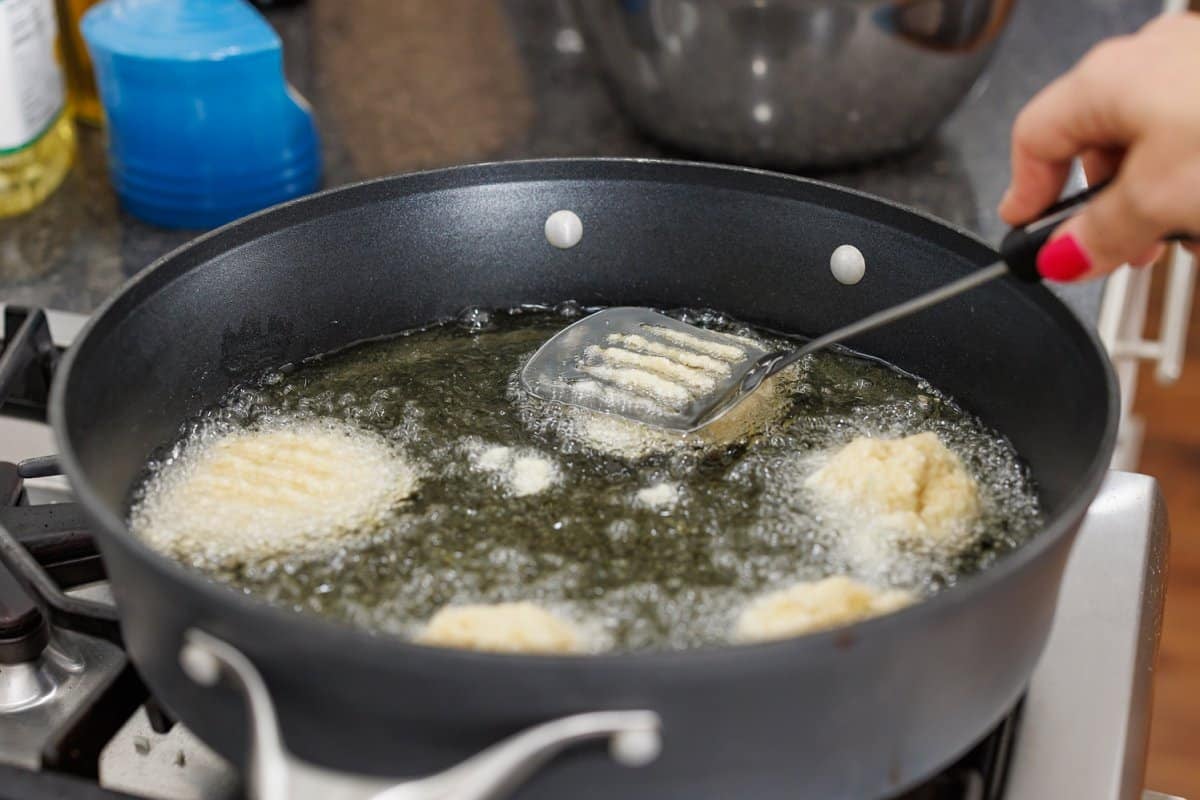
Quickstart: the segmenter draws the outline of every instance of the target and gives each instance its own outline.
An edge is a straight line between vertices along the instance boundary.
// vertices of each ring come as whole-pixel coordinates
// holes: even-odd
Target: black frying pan
[[[466,306],[504,307],[530,302],[714,307],[775,329],[815,335],[994,260],[990,247],[939,222],[870,197],[805,180],[751,170],[678,163],[613,160],[565,160],[474,166],[392,178],[331,191],[267,211],[200,238],[145,270],[97,313],[58,371],[50,410],[67,475],[96,524],[131,656],[160,702],[223,754],[241,761],[245,743],[241,699],[228,689],[200,689],[177,666],[184,630],[199,627],[235,645],[259,667],[279,708],[284,737],[298,755],[321,764],[376,774],[422,774],[446,767],[524,726],[569,712],[646,707],[662,714],[665,748],[659,761],[641,770],[621,769],[595,749],[573,751],[536,777],[520,797],[879,798],[907,787],[959,755],[1006,713],[1021,694],[1049,631],[1061,573],[1075,530],[1106,468],[1114,442],[1117,401],[1114,381],[1103,351],[1069,311],[1041,287],[1002,280],[854,342],[856,347],[928,378],[1013,440],[1039,482],[1048,524],[1033,541],[984,572],[916,607],[840,630],[772,644],[689,652],[560,657],[510,656],[425,648],[276,609],[216,584],[151,551],[130,535],[123,522],[127,494],[152,450],[177,436],[182,421],[215,401],[232,384],[273,366],[455,314]],[[548,213],[565,207],[583,218],[583,242],[568,251],[549,247],[541,230]],[[845,288],[830,277],[828,255],[847,241],[862,249],[870,266],[862,284]]]

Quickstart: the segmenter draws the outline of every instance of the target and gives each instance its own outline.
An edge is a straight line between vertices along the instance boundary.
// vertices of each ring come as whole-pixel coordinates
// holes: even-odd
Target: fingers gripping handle
[[[1061,223],[1073,216],[1076,211],[1106,187],[1110,183],[1106,181],[1094,185],[1083,191],[1063,199],[1051,206],[1036,220],[1022,227],[1012,229],[1004,238],[1000,246],[1001,259],[1009,266],[1010,272],[1023,280],[1033,282],[1042,280],[1037,265],[1038,253]]]
[[[1037,220],[1022,227],[1011,230],[1004,238],[1000,246],[1001,259],[1009,266],[1010,272],[1023,280],[1033,282],[1042,280],[1037,265],[1038,253],[1062,223],[1071,217],[1092,198],[1108,187],[1111,181],[1103,181],[1057,202],[1048,208]],[[1163,239],[1172,242],[1194,243],[1198,240],[1193,235],[1183,232],[1170,234]]]

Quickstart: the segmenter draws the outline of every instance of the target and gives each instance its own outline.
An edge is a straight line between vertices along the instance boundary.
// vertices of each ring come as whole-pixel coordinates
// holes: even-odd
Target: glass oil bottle
[[[20,214],[36,206],[60,185],[69,169],[75,155],[75,136],[58,51],[58,30],[53,0],[0,0],[0,217]]]

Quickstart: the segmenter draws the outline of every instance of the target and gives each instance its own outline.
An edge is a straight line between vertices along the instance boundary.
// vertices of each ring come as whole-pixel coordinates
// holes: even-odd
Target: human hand
[[[1073,157],[1080,157],[1090,183],[1113,178],[1113,182],[1074,217],[1062,225],[1039,254],[1038,267],[1043,277],[1064,282],[1102,276],[1124,263],[1150,264],[1160,252],[1162,239],[1177,232],[1200,232],[1200,14],[1175,14],[1157,18],[1136,34],[1105,41],[1093,48],[1072,70],[1046,87],[1021,111],[1014,126],[1012,148],[1012,182],[999,208],[1001,217],[1011,225],[1026,224],[1056,200],[1067,178]]]

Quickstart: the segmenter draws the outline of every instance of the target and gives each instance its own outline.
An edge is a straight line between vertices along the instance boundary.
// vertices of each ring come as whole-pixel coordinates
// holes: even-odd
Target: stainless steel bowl
[[[962,100],[982,71],[1007,20],[1014,0],[573,0],[576,19],[623,106],[642,128],[669,143],[712,157],[746,163],[783,166],[832,165],[870,159],[913,146],[932,133]]]

